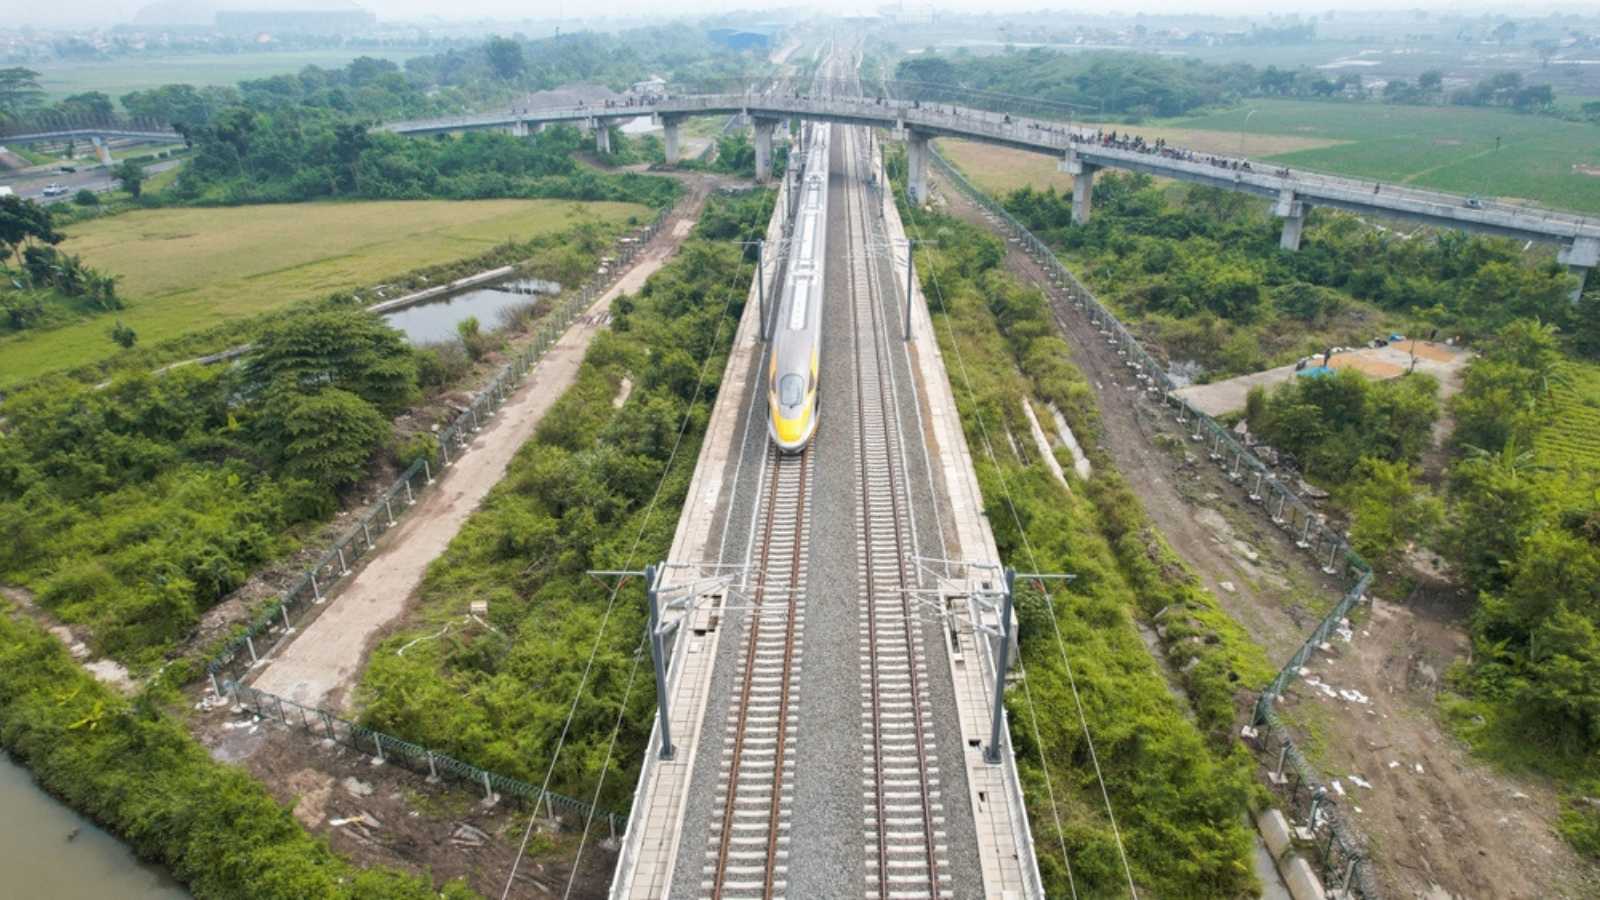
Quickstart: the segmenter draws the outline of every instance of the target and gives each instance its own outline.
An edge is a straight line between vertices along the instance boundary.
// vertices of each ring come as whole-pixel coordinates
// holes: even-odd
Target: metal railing
[[[258,645],[257,639],[267,637],[281,639],[292,633],[295,622],[311,608],[323,604],[351,574],[353,565],[372,551],[378,538],[395,527],[437,476],[464,453],[471,436],[482,427],[580,314],[615,284],[635,255],[654,237],[672,210],[664,208],[651,223],[634,233],[632,241],[619,243],[616,260],[562,300],[543,321],[533,340],[519,351],[472,400],[449,426],[437,435],[438,453],[419,457],[361,513],[355,524],[335,539],[330,547],[293,583],[211,656],[206,667],[215,692],[224,692],[219,678],[258,664],[270,654],[270,648]]]
[[[1052,289],[1085,315],[1150,395],[1160,395],[1164,406],[1175,410],[1177,420],[1192,441],[1206,448],[1210,459],[1224,469],[1229,480],[1247,490],[1249,499],[1263,507],[1273,523],[1293,536],[1296,546],[1309,553],[1326,574],[1352,578],[1352,584],[1263,691],[1254,708],[1253,724],[1267,727],[1269,740],[1281,747],[1279,771],[1287,759],[1296,765],[1294,784],[1285,796],[1316,832],[1326,831],[1326,840],[1319,842],[1324,884],[1340,884],[1369,900],[1379,897],[1369,863],[1351,827],[1337,815],[1317,773],[1296,747],[1272,706],[1294,681],[1305,663],[1363,598],[1374,573],[1359,554],[1247,447],[1236,440],[1229,429],[1172,392],[1178,386],[1165,369],[1044,243],[1004,208],[968,180],[935,150],[930,154],[937,169],[952,184],[979,205],[1045,270]]]
[[[434,781],[449,778],[482,790],[486,801],[492,801],[498,796],[515,798],[536,809],[542,807],[549,818],[558,819],[564,815],[578,821],[603,820],[614,839],[626,825],[626,818],[610,811],[599,810],[588,803],[545,790],[518,779],[500,775],[338,716],[325,709],[305,706],[289,699],[229,680],[225,686],[237,705],[251,709],[261,718],[279,722],[316,740],[330,740],[386,763],[399,764]]]
[[[1271,163],[1245,170],[1222,166],[1210,160],[1233,161],[1221,154],[1106,146],[1095,139],[1095,128],[1061,122],[1055,106],[1038,100],[1024,108],[1039,115],[1024,117],[1016,103],[998,111],[945,102],[899,99],[900,84],[888,81],[889,97],[861,97],[851,82],[821,82],[815,93],[773,89],[769,84],[716,94],[667,95],[645,98],[635,107],[577,107],[489,113],[440,119],[390,123],[383,128],[401,133],[428,133],[468,128],[512,126],[519,122],[578,121],[655,114],[674,116],[737,111],[774,118],[795,115],[911,129],[930,135],[974,138],[1055,154],[1080,149],[1095,164],[1160,170],[1162,174],[1228,184],[1263,195],[1293,193],[1310,202],[1380,209],[1454,226],[1464,226],[1555,241],[1584,237],[1600,240],[1600,227],[1579,214],[1538,207],[1479,200],[1462,195],[1391,184],[1383,191],[1373,191],[1374,182],[1295,169],[1287,176],[1277,174]],[[980,98],[990,105],[999,105],[995,98]]]

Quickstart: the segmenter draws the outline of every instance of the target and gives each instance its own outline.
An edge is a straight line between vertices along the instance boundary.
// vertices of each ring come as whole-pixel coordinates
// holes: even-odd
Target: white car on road
[[[50,183],[43,189],[43,196],[50,197],[62,196],[68,193],[68,188],[58,183]]]

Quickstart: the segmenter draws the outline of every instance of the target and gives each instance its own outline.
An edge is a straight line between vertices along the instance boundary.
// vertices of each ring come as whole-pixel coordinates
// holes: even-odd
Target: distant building
[[[758,26],[750,28],[716,28],[709,31],[707,36],[713,41],[736,51],[753,50],[770,50],[776,29]]]
[[[256,10],[218,11],[214,17],[217,30],[227,33],[256,35],[264,33],[331,33],[367,29],[376,24],[376,16],[371,12],[357,8],[322,10]]]
[[[648,79],[634,83],[630,88],[629,92],[637,95],[658,96],[666,93],[667,82],[658,76],[654,76]]]

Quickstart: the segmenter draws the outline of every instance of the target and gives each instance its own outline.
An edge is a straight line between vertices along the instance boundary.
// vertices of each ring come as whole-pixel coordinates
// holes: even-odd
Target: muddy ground
[[[1325,779],[1338,782],[1334,799],[1366,840],[1384,896],[1429,898],[1572,898],[1600,896],[1600,876],[1556,835],[1557,791],[1549,780],[1507,775],[1472,757],[1442,722],[1435,700],[1442,675],[1453,662],[1471,653],[1465,621],[1470,599],[1448,585],[1434,583],[1409,597],[1375,598],[1370,607],[1359,607],[1347,641],[1338,637],[1308,665],[1309,672],[1284,699],[1279,708]],[[1265,649],[1276,665],[1286,661],[1345,587],[1327,576],[1216,467],[1174,421],[1137,388],[1116,352],[1069,303],[1057,298],[1055,315],[1077,364],[1097,387],[1102,428],[1098,441],[1140,493],[1150,517],[1228,611]],[[939,195],[950,213],[981,225],[992,226],[985,213],[953,189]],[[1027,282],[1047,286],[1046,274],[1012,242],[1006,264]]]

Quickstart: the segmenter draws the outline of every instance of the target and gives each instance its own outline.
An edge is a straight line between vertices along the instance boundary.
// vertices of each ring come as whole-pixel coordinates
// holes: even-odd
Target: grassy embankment
[[[1241,816],[1258,796],[1248,755],[1233,738],[1239,691],[1265,682],[1271,673],[1263,654],[1225,614],[1147,521],[1136,496],[1102,455],[1091,481],[1063,489],[1041,464],[1015,456],[1000,431],[1009,430],[1031,452],[1022,399],[1055,402],[1086,446],[1094,448],[1098,425],[1093,393],[1054,330],[1044,296],[1001,270],[1004,248],[998,240],[956,220],[919,213],[909,222],[913,236],[938,237],[939,249],[920,251],[919,269],[951,376],[990,520],[1003,557],[1020,568],[1070,572],[1077,579],[1054,594],[1052,612],[1036,591],[1019,592],[1022,655],[1030,697],[1014,687],[1007,699],[1030,812],[1050,896],[1066,896],[1069,889],[1059,846],[1066,843],[1077,888],[1092,896],[1117,894],[1123,876],[1062,661],[1068,654],[1136,880],[1161,896],[1232,897],[1252,891],[1251,838]],[[1155,657],[1139,635],[1141,626],[1161,633]],[[1061,830],[1044,780],[1047,768],[1060,809]],[[1055,451],[1071,472],[1067,451]]]
[[[0,388],[46,373],[86,365],[112,355],[118,349],[105,334],[114,317],[136,330],[140,343],[147,346],[321,296],[379,282],[419,268],[480,256],[505,242],[553,234],[574,224],[574,209],[610,227],[649,214],[643,206],[621,203],[577,203],[553,200],[492,200],[463,202],[421,201],[304,204],[222,208],[141,210],[69,226],[62,251],[80,255],[89,266],[118,277],[126,309],[49,330],[21,332],[0,340]]]
[[[238,768],[213,760],[166,708],[169,697],[126,698],[95,680],[74,662],[59,641],[0,602],[0,746],[29,768],[47,790],[128,842],[139,857],[161,863],[198,898],[360,898],[374,900],[426,900],[443,897],[461,900],[475,895],[461,883],[451,883],[440,895],[429,880],[383,868],[358,868],[335,856],[325,841],[309,834],[256,782]]]
[[[573,386],[553,406],[499,483],[428,572],[412,613],[372,654],[357,692],[364,722],[496,772],[541,783],[592,646],[600,641],[593,672],[550,786],[575,796],[592,795],[635,660],[644,620],[643,599],[636,580],[623,589],[607,619],[608,591],[587,569],[639,568],[667,552],[754,267],[727,241],[751,238],[763,231],[772,209],[773,193],[713,199],[697,227],[696,236],[634,296],[617,300],[613,328],[596,335]],[[625,808],[651,724],[653,689],[647,658],[629,697],[601,805]],[[463,618],[475,600],[488,601],[490,630]],[[625,377],[634,387],[620,409],[613,404]]]

